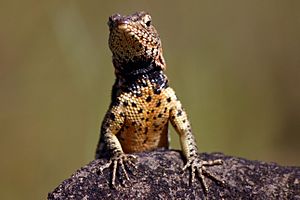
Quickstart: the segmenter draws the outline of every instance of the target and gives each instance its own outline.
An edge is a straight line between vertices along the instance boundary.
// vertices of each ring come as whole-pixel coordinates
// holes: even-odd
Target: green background
[[[272,161],[284,165],[300,165],[300,122],[300,83],[300,1],[265,0],[239,1],[106,1],[79,1],[75,0],[55,1],[0,1],[0,154],[1,158],[0,171],[0,189],[1,199],[45,199],[48,193],[77,169],[92,160],[99,135],[99,126],[110,102],[110,91],[114,80],[113,67],[107,41],[108,35],[107,19],[112,13],[130,14],[136,11],[144,10],[150,12],[162,39],[167,67],[167,72],[171,85],[176,91],[189,115],[200,151],[210,152],[217,151],[254,160]],[[179,148],[177,134],[172,130],[172,147]]]

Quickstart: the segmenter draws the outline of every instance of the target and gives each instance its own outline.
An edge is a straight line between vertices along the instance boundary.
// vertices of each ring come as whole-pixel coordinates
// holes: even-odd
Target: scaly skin
[[[173,89],[169,86],[167,77],[164,72],[166,65],[163,57],[161,41],[157,32],[151,22],[151,16],[144,12],[138,12],[128,16],[122,16],[118,14],[112,15],[109,19],[108,23],[110,31],[109,42],[109,46],[112,52],[113,64],[115,68],[116,81],[113,87],[111,103],[102,124],[101,131],[101,135],[96,152],[96,158],[109,157],[110,159],[108,163],[100,168],[101,171],[108,167],[112,166],[112,185],[115,186],[116,172],[118,167],[121,167],[127,179],[129,179],[124,166],[126,162],[134,166],[135,157],[131,153],[154,150],[161,147],[169,148],[168,122],[172,122],[171,123],[179,135],[181,144],[182,150],[187,162],[183,169],[191,168],[191,181],[193,182],[197,173],[203,185],[206,192],[209,190],[204,178],[204,174],[211,178],[218,181],[218,179],[206,170],[208,166],[219,165],[223,163],[220,159],[207,161],[200,160],[196,143],[192,132],[190,123],[184,110]]]

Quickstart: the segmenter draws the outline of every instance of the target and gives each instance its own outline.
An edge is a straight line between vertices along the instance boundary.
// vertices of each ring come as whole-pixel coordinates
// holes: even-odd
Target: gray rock
[[[257,161],[252,161],[241,158],[226,156],[220,153],[205,154],[201,154],[202,159],[220,159],[224,160],[224,165],[210,167],[209,171],[216,175],[226,182],[223,186],[206,177],[206,181],[209,187],[209,191],[205,196],[201,183],[197,179],[192,185],[190,182],[190,172],[181,170],[184,165],[184,160],[179,151],[169,150],[158,150],[158,151],[138,153],[137,169],[127,166],[131,173],[129,173],[130,181],[121,182],[118,178],[116,181],[117,189],[110,188],[111,170],[105,169],[102,174],[98,172],[99,167],[108,161],[105,159],[94,160],[76,172],[69,178],[64,181],[52,192],[48,194],[48,199],[114,199],[300,199],[300,167],[284,167],[274,163],[268,163]],[[125,180],[124,174],[120,172],[119,175]]]

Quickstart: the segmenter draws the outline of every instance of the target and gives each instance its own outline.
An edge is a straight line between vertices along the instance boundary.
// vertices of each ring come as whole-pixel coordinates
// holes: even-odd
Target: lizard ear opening
[[[165,70],[166,68],[166,64],[164,58],[162,54],[162,50],[160,50],[160,52],[157,56],[155,60],[155,64],[160,68],[162,69],[160,70]]]

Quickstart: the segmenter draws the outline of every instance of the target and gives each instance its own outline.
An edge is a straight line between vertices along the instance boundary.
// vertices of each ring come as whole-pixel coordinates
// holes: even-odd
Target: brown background
[[[116,12],[127,14],[144,9],[151,13],[153,20],[162,38],[170,81],[189,114],[200,150],[205,152],[218,151],[231,155],[240,156],[250,159],[272,161],[285,165],[300,165],[299,125],[300,111],[299,83],[300,73],[300,1],[258,1],[146,1],[78,1],[74,0],[56,1],[29,1],[0,1],[0,8],[0,154],[1,158],[0,171],[0,193],[2,199],[45,199],[48,192],[77,169],[93,159],[100,124],[110,100],[110,90],[114,80],[111,56],[107,43],[108,29],[106,24],[108,16]],[[179,148],[177,134],[172,130],[172,147]]]

